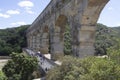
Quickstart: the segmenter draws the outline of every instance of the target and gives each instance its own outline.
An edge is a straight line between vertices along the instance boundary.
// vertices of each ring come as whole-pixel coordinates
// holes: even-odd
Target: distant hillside
[[[26,32],[25,34],[26,29],[31,25],[23,25],[25,26],[20,26],[16,28],[10,28],[4,29],[0,29],[0,55],[8,55],[12,53],[13,52],[21,52],[22,51],[22,47],[26,47],[26,36],[25,38]]]
[[[120,38],[120,26],[118,27],[109,28],[113,30],[115,36],[119,38]]]
[[[23,47],[26,47],[26,36],[25,38],[26,32],[25,34],[26,29],[31,25],[26,25],[22,26],[15,28],[1,29],[0,32],[0,55],[8,55],[12,53],[13,52],[21,52]],[[116,39],[120,39],[120,27],[108,27],[105,25],[101,24],[97,24],[96,33],[96,37],[94,38],[96,38],[95,42],[94,46],[95,44],[95,54],[98,55],[98,54],[101,55],[107,54],[107,48],[111,47],[112,46],[117,45]],[[69,37],[64,39],[66,39],[65,42],[65,52],[68,56],[70,54],[71,50],[70,44],[70,40],[68,39],[72,39],[70,37],[69,31],[71,30],[67,29],[66,28],[66,32],[65,35]],[[68,26],[67,28],[69,28]]]
[[[107,48],[108,48],[117,44],[116,39],[119,39],[120,37],[120,27],[111,27],[113,28],[109,27],[108,27],[102,24],[97,24],[96,35],[95,47],[96,53],[95,51],[96,55],[101,54],[101,55],[108,54],[106,52]]]

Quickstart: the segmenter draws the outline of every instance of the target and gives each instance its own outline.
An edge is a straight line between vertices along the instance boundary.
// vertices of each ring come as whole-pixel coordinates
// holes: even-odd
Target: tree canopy
[[[22,52],[22,48],[27,46],[25,45],[27,44],[26,41],[26,31],[25,33],[26,29],[30,26],[28,25],[23,25],[25,26],[16,27],[18,28],[13,28],[1,29],[0,32],[0,55],[8,55],[12,53],[13,52],[17,52],[18,53]]]
[[[113,61],[106,58],[101,58],[91,57],[83,59],[76,58],[72,57],[64,57],[63,61],[62,59],[63,62],[61,66],[58,66],[48,72],[46,79],[49,80],[119,80],[120,78],[120,67],[119,67],[120,65],[117,64],[113,62]]]
[[[32,74],[36,69],[37,71],[38,63],[37,58],[33,57],[27,56],[21,53],[21,54],[16,53],[12,53],[11,56],[11,60],[9,60],[5,66],[4,66],[2,70],[8,79],[9,80],[31,80],[32,78]]]

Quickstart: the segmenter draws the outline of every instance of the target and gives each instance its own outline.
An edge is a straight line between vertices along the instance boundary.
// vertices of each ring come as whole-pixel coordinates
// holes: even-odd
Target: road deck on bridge
[[[45,55],[45,57],[42,53],[38,52],[35,52],[29,49],[25,49],[25,50],[28,55],[37,57],[39,66],[47,73],[49,69],[51,69],[56,65],[58,65],[56,63],[48,58],[47,59],[48,55]],[[49,56],[50,56],[50,55],[49,54]]]

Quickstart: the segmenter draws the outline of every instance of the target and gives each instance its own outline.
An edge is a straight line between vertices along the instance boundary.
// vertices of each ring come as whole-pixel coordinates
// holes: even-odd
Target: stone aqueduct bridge
[[[57,59],[59,56],[63,56],[64,54],[64,50],[63,52],[64,46],[64,34],[66,25],[68,25],[69,26],[71,30],[72,40],[71,45],[72,43],[72,51],[73,55],[80,57],[82,57],[94,55],[94,48],[93,43],[94,45],[94,39],[95,33],[96,23],[102,10],[108,1],[109,0],[51,0],[47,7],[43,10],[43,11],[32,24],[28,30],[27,31],[27,36],[28,48],[32,49],[36,51],[41,51],[41,53],[48,53],[50,46],[50,52],[52,56],[51,58],[53,59]]]

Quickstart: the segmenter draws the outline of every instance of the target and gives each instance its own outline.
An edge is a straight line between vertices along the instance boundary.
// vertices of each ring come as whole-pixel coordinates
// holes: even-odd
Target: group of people
[[[43,65],[44,65],[45,61],[45,58],[40,52],[39,50],[37,53],[39,60],[40,64]],[[48,68],[46,66],[45,71],[48,71]]]
[[[40,51],[39,51],[36,53],[31,50],[27,49],[25,50],[30,54],[28,55],[35,56],[38,58],[39,64],[39,65],[44,66],[47,68],[44,68],[46,72],[47,71],[49,70],[45,65],[45,58],[43,54],[42,55]]]
[[[42,65],[45,59],[44,57],[40,52],[39,50],[36,54],[36,56],[37,56],[39,61],[41,64]]]

